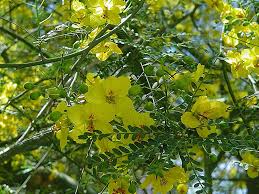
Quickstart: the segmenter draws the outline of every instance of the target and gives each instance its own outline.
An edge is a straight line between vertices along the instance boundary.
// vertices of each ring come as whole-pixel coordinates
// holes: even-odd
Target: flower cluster
[[[113,127],[110,122],[114,120],[126,128],[130,125],[138,127],[149,126],[154,124],[154,120],[150,117],[148,113],[140,113],[135,110],[132,100],[128,96],[128,91],[131,86],[130,80],[127,76],[115,77],[111,76],[106,79],[94,78],[92,73],[87,75],[88,91],[85,95],[86,103],[82,104],[78,104],[68,107],[65,102],[60,102],[53,112],[61,115],[55,126],[58,129],[57,134],[57,138],[60,139],[60,147],[64,148],[67,142],[67,138],[68,136],[76,142],[79,143],[83,143],[86,141],[78,137],[87,132],[92,133],[98,130],[105,134],[113,134]],[[123,143],[106,139],[96,141],[100,151],[109,151],[117,145]],[[69,130],[70,123],[72,123],[73,129]]]
[[[178,166],[171,168],[167,171],[162,172],[162,176],[158,176],[154,174],[151,174],[146,177],[144,182],[141,185],[142,188],[146,188],[147,186],[152,185],[153,191],[153,193],[158,193],[165,194],[171,190],[172,190],[173,186],[179,184],[177,188],[178,191],[181,191],[181,193],[187,193],[188,189],[186,184],[188,180],[189,179],[187,174],[184,169]]]
[[[167,0],[146,0],[146,1],[149,6],[149,10],[153,13],[158,11],[163,7],[167,7],[165,6],[171,7],[175,6],[180,1],[178,0],[173,1]]]
[[[258,58],[259,60],[258,54],[259,52],[258,47],[254,47],[251,49],[244,49],[240,51],[242,52],[234,51],[228,51],[226,57],[227,55],[227,61],[230,65],[231,63],[231,69],[233,76],[237,78],[240,77],[246,77],[252,72],[259,74],[259,69]]]
[[[251,178],[255,178],[259,176],[259,158],[254,155],[250,152],[245,152],[241,154],[242,160],[243,158],[242,163],[244,163],[248,164],[247,175]]]
[[[200,96],[196,101],[192,108],[190,112],[186,112],[182,115],[181,120],[184,125],[189,128],[196,128],[198,135],[204,138],[208,137],[209,134],[215,133],[219,134],[221,132],[215,127],[217,126],[209,126],[208,123],[209,119],[217,119],[221,117],[226,118],[229,116],[228,107],[225,103],[213,100],[209,100],[206,96]]]
[[[84,3],[83,3],[78,0],[73,0],[72,3],[72,8],[73,12],[72,13],[71,20],[77,23],[81,26],[89,26],[95,28],[99,26],[101,26],[105,24],[110,24],[114,25],[119,24],[121,20],[120,15],[120,13],[124,10],[126,3],[122,0],[89,0]]]
[[[103,41],[94,47],[91,51],[91,53],[95,54],[98,59],[102,61],[104,61],[108,59],[108,57],[114,53],[118,54],[122,54],[122,52],[120,48],[119,48],[117,44],[111,41],[114,37],[115,38],[117,37],[115,35]],[[81,45],[81,47],[85,47],[87,45],[92,41],[95,39],[95,38],[99,33],[101,29],[102,28],[97,28],[91,32],[88,36],[88,39],[84,40]]]
[[[206,0],[208,5],[213,8],[217,11],[221,13],[222,22],[226,25],[228,30],[223,34],[223,41],[226,46],[231,47],[236,49],[227,50],[226,57],[227,57],[226,61],[231,65],[231,69],[232,73],[235,78],[243,77],[247,77],[249,74],[254,73],[259,74],[258,54],[259,52],[257,46],[259,42],[258,35],[259,37],[259,28],[257,22],[247,22],[249,19],[249,15],[244,9],[240,8],[235,8],[230,5],[222,0],[218,1],[219,0]],[[235,48],[239,45],[242,45],[246,48],[241,47]]]
[[[126,177],[122,177],[120,178],[111,180],[109,183],[108,190],[109,194],[130,194],[130,192],[128,190],[129,186],[129,182],[127,178]]]
[[[69,19],[80,28],[85,27],[89,27],[94,30],[89,34],[86,39],[81,42],[81,47],[84,47],[94,40],[101,30],[104,25],[107,24],[116,25],[120,23],[121,19],[120,15],[125,8],[126,4],[124,0],[90,0],[82,2],[78,0],[73,0],[71,4],[67,1],[64,5],[62,5],[60,9],[64,11],[67,18]],[[91,53],[95,54],[99,60],[104,61],[113,53],[122,54],[122,52],[116,43],[112,42],[111,37],[99,43],[95,48],[91,49]]]
[[[235,8],[231,6],[231,5],[227,3],[222,0],[205,0],[206,3],[212,8],[221,13],[221,17],[224,23],[228,23],[230,20],[232,17],[232,19],[237,18],[243,18],[247,15],[246,14],[245,10],[244,10],[240,8]],[[231,18],[230,17],[231,15]]]

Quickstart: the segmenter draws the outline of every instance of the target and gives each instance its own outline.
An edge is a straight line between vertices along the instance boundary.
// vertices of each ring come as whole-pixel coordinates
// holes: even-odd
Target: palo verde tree
[[[259,94],[259,65],[258,61],[259,49],[258,2],[253,0],[8,0],[0,0],[0,193],[101,193],[118,194],[141,193],[156,194],[177,193],[181,194],[190,193],[243,193],[256,194],[259,190],[259,108],[258,104]]]

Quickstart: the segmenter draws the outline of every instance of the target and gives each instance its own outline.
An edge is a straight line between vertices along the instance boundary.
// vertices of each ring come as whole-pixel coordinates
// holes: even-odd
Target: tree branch
[[[20,41],[27,45],[29,47],[33,50],[37,51],[38,53],[42,54],[42,56],[49,58],[50,56],[46,53],[42,51],[42,50],[31,43],[19,35],[10,30],[5,28],[1,26],[0,27],[0,31],[1,31],[7,34]]]
[[[4,162],[4,161],[9,159],[15,155],[21,153],[28,152],[26,151],[31,151],[40,147],[41,146],[46,146],[50,145],[49,138],[53,135],[52,130],[53,129],[49,129],[42,131],[29,138],[28,138],[21,142],[10,146],[0,151],[0,163]]]
[[[115,27],[109,32],[101,37],[94,40],[85,48],[79,51],[63,56],[51,58],[33,62],[23,63],[10,63],[0,64],[0,68],[22,68],[35,66],[42,65],[69,59],[80,55],[87,55],[92,48],[93,48],[101,42],[109,37],[115,33],[123,26],[134,16],[135,16],[140,9],[141,9],[144,2],[143,0],[142,0],[138,7],[129,15],[125,18],[124,18],[120,24]]]

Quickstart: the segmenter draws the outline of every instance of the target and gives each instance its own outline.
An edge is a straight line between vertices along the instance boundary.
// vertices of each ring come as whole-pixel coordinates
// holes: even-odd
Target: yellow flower
[[[98,26],[102,25],[106,23],[110,24],[115,25],[119,24],[121,20],[120,15],[119,15],[121,12],[125,7],[126,3],[122,0],[96,0],[95,2],[90,9],[92,13],[90,16],[90,26],[95,27],[93,26]]]
[[[185,184],[179,184],[177,187],[177,192],[180,194],[186,194],[188,191],[188,186]]]
[[[104,61],[108,59],[108,57],[114,53],[121,54],[122,54],[122,51],[121,50],[116,43],[108,41],[103,41],[90,51],[92,52],[90,53],[96,54],[96,56],[100,61]]]
[[[196,71],[192,72],[192,73],[188,71],[184,71],[181,73],[176,73],[175,71],[171,72],[172,78],[170,79],[174,80],[174,82],[177,88],[179,88],[192,92],[193,90],[191,83],[193,82],[195,83],[199,82],[199,79],[204,76],[205,69],[204,65],[198,64],[197,67]]]
[[[108,189],[109,194],[130,194],[130,192],[128,190],[129,186],[129,182],[127,178],[121,177],[117,179],[114,179],[109,182]]]
[[[71,5],[73,12],[71,16],[71,21],[78,23],[81,26],[85,26],[89,25],[90,19],[90,17],[89,17],[91,13],[87,8],[87,6],[83,3],[78,0],[73,0],[72,3],[72,7]],[[70,6],[69,3],[68,6]]]
[[[194,82],[198,82],[201,76],[202,77],[204,73],[204,65],[198,64],[197,69],[196,71],[191,74],[192,78],[193,83]]]
[[[100,83],[102,80],[98,75],[97,77],[95,73],[87,73],[86,80],[87,87],[88,86],[92,86],[92,85]]]
[[[66,103],[63,101],[59,103],[56,108],[54,108],[52,112],[58,111],[59,112],[63,114],[67,112],[68,108]]]
[[[111,140],[107,139],[108,138],[102,138],[104,139],[98,140],[97,139],[95,143],[98,148],[100,153],[111,152],[112,150],[112,149],[116,147],[116,143]]]
[[[203,159],[204,155],[204,153],[202,149],[197,145],[193,145],[192,148],[189,148],[188,151],[189,152],[195,153],[195,155],[190,155],[192,159],[193,158],[195,160],[199,160]]]
[[[187,127],[192,128],[196,128],[202,125],[206,125],[208,119],[216,119],[222,117],[227,118],[229,114],[229,112],[227,112],[228,105],[222,102],[215,101],[211,101],[206,97],[208,96],[200,96],[192,107],[191,112],[186,112],[182,115],[181,120],[183,124]]]
[[[140,127],[141,128],[145,126],[150,127],[150,126],[155,124],[154,120],[151,118],[149,113],[139,113],[133,109],[126,112],[127,111],[122,112],[121,116],[123,121],[123,123],[125,127],[132,126]]]
[[[207,126],[209,127],[205,127],[197,128],[196,130],[199,136],[203,138],[207,138],[210,134],[216,133],[218,135],[220,134],[220,130],[215,127],[217,126]]]
[[[87,143],[86,142],[86,140],[84,139],[80,139],[79,136],[84,134],[86,132],[84,128],[79,126],[75,126],[70,132],[69,130],[69,138],[70,136],[73,140],[74,141],[79,144]]]
[[[205,118],[201,117],[199,118],[195,116],[194,115],[192,112],[185,112],[181,117],[181,121],[186,127],[191,128],[196,128],[203,124],[203,123],[207,123],[207,120]]]
[[[259,54],[258,48],[255,47],[251,49],[243,49],[240,54],[240,52],[232,51],[228,51],[226,57],[227,57],[227,61],[230,65],[231,63],[231,71],[234,77],[238,78],[239,77],[246,77],[251,73],[253,72],[257,74],[259,73],[259,69],[258,58],[259,60],[258,52]]]
[[[236,18],[245,18],[247,14],[245,10],[241,8],[234,8],[232,7],[231,11],[231,15],[235,17]]]
[[[109,133],[112,132],[112,127],[110,123],[108,123],[114,119],[114,113],[111,109],[111,107],[107,104],[98,105],[96,104],[85,104],[83,105],[75,105],[69,108],[67,113],[68,117],[73,124],[78,128],[86,132],[92,132],[95,130],[99,130],[105,133]]]
[[[153,189],[153,193],[160,193],[165,194],[173,188],[173,186],[174,180],[171,180],[170,177],[164,176],[162,177],[158,176],[151,174],[153,175],[148,175],[145,180],[142,184],[142,187],[143,189],[147,187],[147,186],[151,184]]]
[[[183,168],[179,167],[174,167],[165,172],[163,172],[163,176],[159,176],[152,174],[147,176],[145,180],[141,185],[141,188],[145,188],[150,185],[152,185],[153,191],[153,193],[158,193],[165,194],[173,188],[174,184],[179,184],[186,183],[188,180],[188,176],[185,172]]]
[[[216,9],[218,11],[222,11],[224,7],[224,1],[222,0],[205,0],[206,3],[212,8]]]
[[[59,103],[56,108],[53,109],[52,112],[58,112],[62,114],[61,116],[55,124],[53,128],[56,132],[56,136],[60,141],[60,145],[61,151],[65,147],[67,143],[67,139],[69,131],[68,124],[67,116],[67,112],[69,108],[64,101],[63,101]]]
[[[259,176],[259,168],[254,168],[256,167],[249,166],[248,170],[247,171],[247,175],[251,178],[255,178]]]
[[[250,152],[243,152],[245,153],[241,153],[241,156],[243,160],[240,162],[248,164],[249,166],[248,165],[247,175],[251,178],[255,178],[259,176],[259,158],[258,158]]]
[[[107,60],[109,56],[113,54],[113,53],[122,54],[122,52],[121,50],[116,43],[112,42],[111,43],[111,39],[116,38],[116,35],[112,36],[110,36],[112,37],[104,40],[93,48],[92,50],[91,48],[91,53],[95,54],[98,59],[102,61],[103,61]],[[94,38],[98,35],[101,30],[101,28],[96,28],[88,35],[88,39],[84,40],[81,45],[81,47],[86,47],[90,42],[94,40]]]
[[[192,107],[191,112],[186,112],[181,116],[181,120],[184,125],[189,128],[196,128],[198,135],[204,138],[213,133],[220,134],[220,132],[216,127],[216,126],[207,127],[208,121],[210,119],[217,119],[221,117],[226,118],[228,118],[229,114],[228,110],[227,112],[228,107],[225,103],[213,100],[209,100],[206,96],[200,96]]]
[[[258,63],[259,55],[258,57],[259,53],[258,55],[259,51],[258,48],[255,47],[251,49],[243,49],[241,52],[240,56],[243,62],[246,69],[250,72],[252,72],[256,67],[259,68]]]
[[[241,56],[239,52],[232,51],[228,51],[226,56],[227,58],[226,62],[227,61],[230,65],[231,63],[231,71],[233,75],[235,78],[242,77],[247,77],[248,73],[249,74],[248,70],[244,67],[243,62],[241,58]]]
[[[229,106],[222,102],[217,101],[208,99],[207,96],[200,96],[196,101],[191,110],[193,112],[198,114],[198,116],[203,117],[209,119],[216,119],[221,117],[228,118],[229,114],[230,113],[226,110]]]
[[[67,118],[64,116],[63,115],[55,125],[54,128],[56,132],[56,136],[60,141],[60,146],[61,150],[63,150],[67,143],[67,139],[69,131],[68,127]]]
[[[107,104],[111,106],[110,110],[116,112],[114,113],[118,116],[123,112],[128,112],[128,111],[133,109],[134,108],[131,99],[127,96],[129,88],[131,87],[130,80],[128,77],[122,76],[117,78],[112,76],[111,76],[99,83],[94,85],[94,87],[89,87],[88,91],[85,95],[86,100],[89,102],[104,105],[102,104]]]
[[[214,96],[216,96],[218,91],[220,87],[220,82],[216,82],[218,83],[208,84],[202,83],[199,88],[199,90],[195,93],[198,95]]]
[[[253,164],[256,159],[256,157],[252,154],[250,153],[252,152],[245,152],[241,154],[242,160],[243,158],[242,162],[249,164]]]
[[[167,5],[167,0],[147,0],[148,5],[149,3],[149,8],[153,13],[158,11],[163,7]]]
[[[106,23],[110,24],[115,25],[119,24],[121,19],[119,13],[120,15],[121,11],[125,8],[125,2],[121,0],[104,0],[106,1],[101,0],[97,0],[95,5],[93,9],[91,9],[92,11],[92,15],[90,16],[91,24],[89,25],[94,26],[98,26],[102,25]]]
[[[223,40],[225,44],[226,45],[232,47],[234,47],[238,45],[239,44],[238,37],[234,30],[232,30],[228,33],[223,35]]]
[[[77,23],[81,26],[84,26],[97,27],[107,23],[109,24],[116,25],[120,23],[121,19],[119,14],[120,14],[125,7],[126,3],[122,0],[89,0],[84,3],[83,3],[78,0],[73,0],[72,3],[72,10],[73,10],[71,18],[72,21]]]

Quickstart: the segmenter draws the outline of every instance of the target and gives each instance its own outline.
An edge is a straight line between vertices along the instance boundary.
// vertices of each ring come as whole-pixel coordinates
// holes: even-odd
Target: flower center
[[[113,193],[111,194],[126,194],[126,193],[125,189],[121,188],[117,188],[119,189],[114,190],[116,189],[113,189]]]
[[[113,91],[111,89],[106,96],[106,102],[110,104],[115,104],[115,95]]]
[[[108,10],[106,9],[103,10],[102,18],[104,19],[108,19]]]
[[[164,185],[163,186],[167,184],[168,182],[165,178],[161,178],[160,181],[160,185]]]
[[[88,117],[89,121],[88,119],[88,125],[87,129],[91,132],[95,131],[94,130],[94,122],[93,124],[94,115],[92,114]]]

